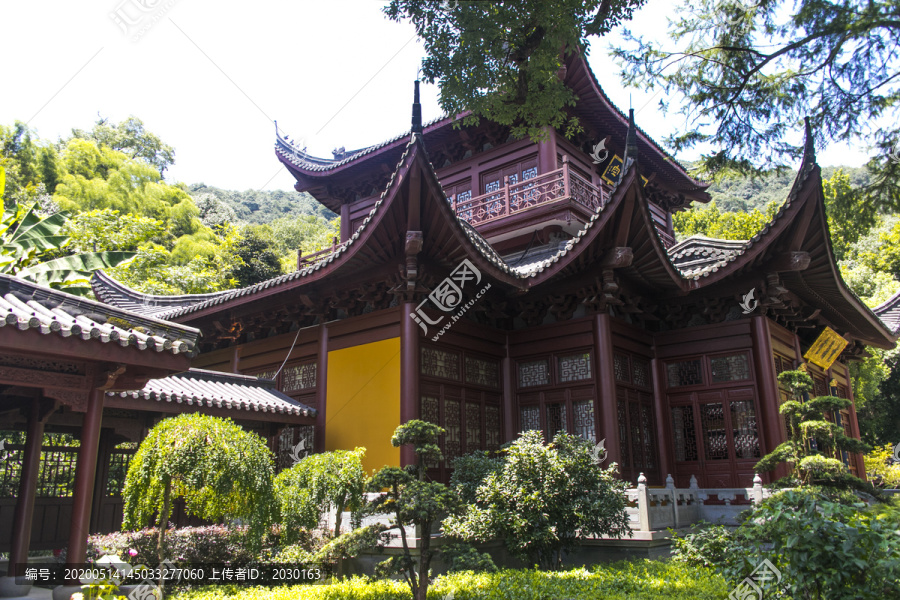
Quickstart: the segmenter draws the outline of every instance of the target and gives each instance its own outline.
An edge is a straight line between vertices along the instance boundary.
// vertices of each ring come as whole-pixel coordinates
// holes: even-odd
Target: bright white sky
[[[2,0],[3,33],[0,37],[0,55],[4,56],[3,84],[0,96],[0,123],[11,125],[16,119],[28,122],[43,139],[67,135],[72,127],[90,128],[99,114],[116,123],[134,114],[176,151],[176,164],[166,175],[168,181],[200,182],[226,189],[292,189],[294,180],[275,158],[273,118],[293,139],[307,138],[310,152],[326,157],[334,147],[360,148],[397,135],[409,128],[412,86],[424,52],[410,25],[389,22],[380,11],[387,0],[212,1],[208,0]],[[655,95],[622,88],[607,50],[611,39],[594,39],[589,61],[604,89],[622,110],[634,105],[639,126],[658,139],[686,126],[681,117],[661,115]],[[663,35],[674,0],[650,0],[629,25],[635,32]],[[820,164],[860,165],[866,160],[865,153],[834,145],[818,152]],[[436,86],[423,86],[423,118],[427,121],[439,116]],[[133,26],[127,36],[111,15],[132,23],[142,16],[149,29]]]

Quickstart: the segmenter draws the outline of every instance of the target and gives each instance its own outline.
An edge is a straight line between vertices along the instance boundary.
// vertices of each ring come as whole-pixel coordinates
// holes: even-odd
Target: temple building
[[[584,131],[571,140],[548,128],[543,142],[512,138],[510,128],[482,119],[480,125],[461,127],[449,116],[423,125],[416,100],[411,132],[372,146],[317,159],[276,132],[275,154],[296,179],[296,186],[341,216],[341,236],[328,250],[298,258],[298,270],[243,289],[189,297],[162,297],[138,293],[101,274],[93,279],[96,297],[114,307],[199,330],[193,368],[272,379],[280,394],[315,411],[314,427],[296,423],[296,431],[318,451],[366,446],[366,469],[411,463],[413,455],[388,444],[394,428],[413,418],[442,425],[444,461],[430,466],[433,478],[447,480],[452,458],[476,450],[495,450],[525,430],[541,429],[548,438],[561,429],[605,445],[609,462],[618,463],[622,477],[633,482],[642,473],[656,486],[670,473],[681,488],[694,476],[703,488],[751,487],[754,464],[786,438],[779,407],[789,393],[778,384],[777,374],[799,366],[818,339],[829,341],[827,361],[807,362],[817,394],[853,398],[847,363],[863,356],[867,347],[892,348],[895,344],[899,299],[873,313],[842,281],[830,244],[820,173],[809,131],[797,179],[775,218],[748,242],[693,237],[676,243],[672,214],[709,198],[706,189],[607,98],[582,56],[572,55],[559,74],[579,98],[572,110]],[[829,416],[855,438],[860,436],[854,409]],[[862,457],[843,453],[839,457],[851,472],[864,476]]]

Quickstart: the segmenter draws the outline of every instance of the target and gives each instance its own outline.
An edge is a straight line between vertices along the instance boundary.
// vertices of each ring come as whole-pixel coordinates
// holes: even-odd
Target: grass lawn
[[[727,596],[729,590],[724,579],[709,569],[691,567],[667,561],[641,560],[620,562],[558,572],[523,570],[506,570],[492,574],[457,573],[438,578],[429,589],[429,600],[441,600],[453,592],[453,600],[593,600],[656,600],[719,600]],[[355,578],[326,584],[272,587],[213,586],[197,589],[171,596],[173,600],[333,600],[339,599],[368,600],[408,600],[412,594],[404,583],[392,581],[371,581]]]

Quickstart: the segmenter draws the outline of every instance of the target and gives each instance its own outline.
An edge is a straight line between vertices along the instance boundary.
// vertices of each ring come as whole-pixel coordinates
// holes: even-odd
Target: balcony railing
[[[345,242],[338,243],[336,237],[333,237],[331,246],[310,254],[304,255],[302,254],[302,250],[298,250],[298,270],[306,266],[312,265],[336,251],[347,243]]]
[[[607,192],[597,187],[570,168],[568,158],[564,156],[562,168],[510,185],[507,177],[502,188],[482,195],[456,202],[456,197],[451,197],[451,203],[458,215],[472,225],[482,224],[519,213],[547,204],[565,200],[572,200],[593,211],[606,204],[609,198]]]

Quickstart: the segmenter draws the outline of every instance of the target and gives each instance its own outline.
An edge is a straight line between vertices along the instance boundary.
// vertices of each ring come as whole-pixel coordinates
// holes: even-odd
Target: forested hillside
[[[1,182],[8,232],[14,232],[22,221],[63,212],[51,221],[63,224],[58,235],[39,240],[37,248],[41,261],[88,252],[120,259],[127,253],[128,261],[96,263],[100,266],[122,263],[108,271],[115,277],[138,290],[163,294],[200,293],[254,284],[296,267],[298,249],[308,254],[330,244],[339,227],[334,215],[308,196],[293,192],[229,191],[198,184],[167,183],[160,175],[175,162],[175,150],[145,128],[139,118],[131,117],[115,125],[101,118],[90,130],[73,129],[70,136],[54,141],[41,139],[24,124],[0,125],[0,167],[5,181]],[[15,273],[35,260],[31,258],[6,269]],[[81,283],[68,291],[87,291]],[[64,287],[73,282],[62,280],[55,284]]]

